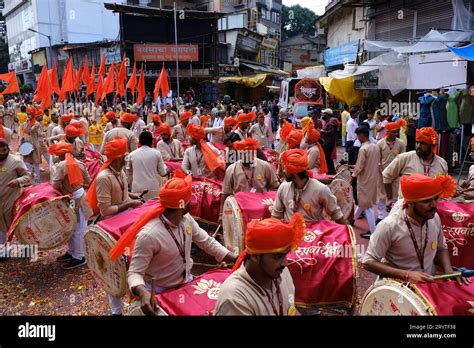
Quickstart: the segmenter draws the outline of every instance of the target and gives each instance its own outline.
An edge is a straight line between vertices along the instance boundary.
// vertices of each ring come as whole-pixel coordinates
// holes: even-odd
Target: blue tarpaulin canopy
[[[474,43],[472,43],[468,45],[463,47],[451,47],[447,46],[449,50],[450,50],[455,54],[460,57],[469,61],[474,61]]]

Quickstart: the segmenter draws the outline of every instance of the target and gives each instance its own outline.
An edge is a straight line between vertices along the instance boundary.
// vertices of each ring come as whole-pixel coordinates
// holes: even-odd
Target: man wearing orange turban
[[[224,140],[227,135],[231,133],[233,128],[237,123],[237,121],[232,117],[226,117],[223,122],[223,126],[205,128],[205,130],[207,134],[211,134],[211,142],[216,144],[220,144],[224,145]]]
[[[403,176],[409,175],[415,173],[423,174],[426,176],[434,177],[448,173],[448,166],[446,160],[435,154],[437,146],[438,139],[436,131],[432,128],[427,127],[416,130],[416,139],[415,150],[407,152],[397,155],[393,161],[384,170],[382,174],[387,200],[387,211],[391,210],[396,193],[392,192],[392,183]],[[400,192],[399,198],[402,197]]]
[[[305,221],[301,214],[295,214],[287,225],[278,219],[272,218],[261,220],[253,220],[247,225],[245,237],[245,249],[239,257],[233,269],[233,273],[222,284],[215,309],[213,315],[283,316],[296,314],[294,303],[294,294],[295,290],[291,275],[287,267],[287,256],[290,251],[294,251],[300,243],[305,233]]]
[[[328,171],[324,150],[322,146],[318,141],[320,137],[320,132],[313,127],[309,125],[305,136],[306,148],[308,159],[308,167],[313,173],[317,173],[326,174]]]
[[[322,220],[324,211],[330,216],[332,220],[338,223],[345,224],[342,211],[337,204],[337,200],[328,187],[317,180],[309,177],[308,172],[308,160],[306,151],[302,149],[294,149],[285,151],[281,155],[281,161],[286,177],[286,181],[279,186],[271,216],[288,222],[296,212],[302,214],[306,221],[312,222]]]
[[[34,151],[28,156],[24,156],[24,161],[27,166],[31,171],[32,166],[33,167],[35,182],[38,183],[40,182],[40,165],[42,162],[41,156],[42,154],[42,143],[44,143],[43,132],[40,122],[42,121],[42,112],[41,114],[34,108],[31,107],[27,109],[28,119],[23,125],[23,138],[19,140],[21,144],[24,141],[30,142],[34,146]]]
[[[119,126],[117,119],[116,113],[113,111],[107,111],[105,114],[105,118],[106,118],[108,122],[107,122],[105,127],[104,130],[104,134],[113,129]]]
[[[59,141],[64,138],[65,133],[65,129],[70,123],[73,119],[74,115],[72,114],[63,114],[60,118],[59,123],[58,125],[54,127],[51,133],[51,135],[47,140],[49,144],[52,144]]]
[[[185,130],[191,139],[191,146],[185,150],[183,159],[182,168],[184,172],[191,174],[195,177],[215,177],[215,171],[218,169],[225,170],[225,163],[221,155],[220,151],[210,144],[205,141],[205,129],[190,122]]]
[[[137,219],[133,225],[129,227],[109,253],[112,260],[116,260],[127,250],[132,250],[130,266],[128,270],[128,285],[132,294],[138,297],[142,311],[147,315],[155,315],[157,308],[152,308],[150,303],[151,278],[157,279],[157,292],[160,293],[169,288],[175,288],[192,280],[191,269],[192,265],[191,254],[191,244],[194,243],[218,261],[234,262],[238,256],[228,250],[202,230],[190,214],[188,214],[192,195],[192,181],[191,176],[185,176],[182,171],[176,170],[173,178],[166,182],[159,193],[159,204],[151,208]]]
[[[399,139],[401,128],[407,128],[407,123],[403,118],[396,121],[385,124],[386,136],[377,142],[381,157],[379,167],[380,167],[379,172],[380,171],[377,188],[378,190],[378,218],[375,224],[378,224],[386,215],[386,210],[387,200],[382,173],[394,160],[398,155],[406,151],[406,144]],[[391,185],[392,192],[399,192],[399,178],[396,178]]]
[[[70,144],[72,147],[72,154],[76,159],[81,160],[85,158],[86,156],[84,143],[82,141],[79,137],[86,131],[84,130],[81,122],[74,122],[65,127],[65,134],[64,138],[59,141],[58,144]],[[57,163],[60,161],[59,158],[53,155],[52,162]]]
[[[279,186],[279,181],[272,165],[268,162],[257,158],[256,154],[259,144],[257,140],[253,138],[248,138],[244,140],[235,142],[234,141],[233,145],[238,155],[239,160],[232,163],[226,170],[222,189],[221,208],[222,213],[223,204],[226,198],[239,192],[267,192],[271,190],[277,190]]]
[[[162,115],[164,119],[164,123],[165,123],[169,124],[171,128],[172,128],[179,123],[179,121],[177,113],[171,109],[171,105],[170,103],[166,103],[166,107],[165,111]]]
[[[100,152],[101,154],[105,154],[105,144],[116,137],[126,138],[128,142],[128,146],[129,152],[134,151],[138,146],[138,140],[136,135],[131,129],[133,124],[137,118],[136,114],[128,113],[125,112],[121,115],[120,120],[121,125],[105,133],[104,140]]]
[[[256,115],[256,114],[252,112],[247,114],[246,113],[242,113],[237,116],[237,124],[234,128],[234,133],[238,135],[241,141],[242,140],[246,139],[248,136],[248,132],[250,125],[251,122],[255,119]]]
[[[51,169],[50,184],[64,195],[71,195],[71,199],[75,201],[75,209],[77,217],[77,225],[74,233],[68,243],[68,249],[65,254],[57,258],[57,262],[66,262],[63,267],[65,269],[71,269],[85,265],[86,261],[84,254],[84,242],[83,237],[87,224],[88,218],[93,214],[85,200],[85,192],[84,188],[88,186],[91,180],[85,165],[77,160],[72,156],[73,146],[68,143],[58,143],[50,146],[48,150],[51,155],[57,156],[59,163],[55,164]]]
[[[186,111],[180,114],[180,124],[177,125],[173,127],[172,138],[176,139],[183,143],[184,142],[189,142],[190,138],[186,131],[186,129],[189,123],[189,121],[192,116],[191,112],[187,111]]]
[[[182,144],[179,140],[171,138],[172,131],[170,125],[165,123],[159,127],[158,132],[161,136],[161,140],[157,144],[157,148],[161,153],[163,160],[168,161],[182,161],[184,152]]]
[[[401,178],[401,189],[404,199],[403,207],[397,211],[392,213],[379,224],[375,233],[370,240],[367,251],[362,260],[365,269],[384,277],[395,278],[412,283],[434,282],[433,276],[435,275],[437,268],[443,273],[449,274],[454,272],[451,266],[446,240],[442,231],[440,218],[436,211],[438,198],[447,198],[452,196],[456,188],[456,183],[449,175],[443,175],[434,178],[415,173]],[[462,278],[457,278],[458,283],[468,283],[468,279]]]

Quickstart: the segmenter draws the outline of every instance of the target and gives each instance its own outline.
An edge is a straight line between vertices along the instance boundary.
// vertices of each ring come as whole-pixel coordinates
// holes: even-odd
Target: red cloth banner
[[[86,158],[82,161],[85,165],[88,172],[91,178],[92,182],[98,174],[101,167],[103,163],[101,154],[99,152],[92,150],[90,146],[86,142],[85,146]]]
[[[175,44],[134,44],[133,47],[135,61],[151,62],[176,61],[176,48]],[[199,62],[199,46],[190,44],[178,44],[178,57],[179,61],[186,61]]]
[[[192,195],[190,212],[192,216],[207,222],[217,223],[219,216],[223,182],[216,179],[202,178],[193,178],[192,183]]]
[[[456,267],[465,267],[470,269],[474,269],[474,203],[449,201],[450,200],[440,200],[437,206],[438,213],[441,219],[442,229],[449,249],[449,253],[452,265]]]
[[[355,278],[356,266],[355,240],[349,226],[337,224],[333,222],[323,220],[313,223],[307,223],[307,232],[303,240],[296,250],[288,255],[288,267],[292,275],[296,291],[295,298],[295,304],[312,306],[339,305],[349,307],[353,305],[356,298]]]
[[[456,281],[452,280],[450,281],[438,280],[433,283],[420,284],[414,285],[415,291],[418,290],[429,303],[437,315],[442,316],[474,316],[474,282],[468,285],[464,285],[460,286]]]
[[[271,191],[262,193],[254,192],[239,192],[234,195],[234,197],[238,204],[241,210],[242,214],[243,223],[244,229],[250,220],[258,219],[259,220],[271,217],[271,211],[273,207],[276,195],[276,191]]]
[[[192,281],[176,289],[166,291],[160,294],[156,295],[157,303],[169,316],[210,316],[215,307],[219,293],[220,287],[225,280],[231,273],[230,269],[219,269],[212,270],[198,277]]]
[[[272,164],[275,170],[278,171],[278,167],[279,159],[280,154],[277,152],[273,150],[269,149],[263,149],[263,151],[268,160],[268,162]]]

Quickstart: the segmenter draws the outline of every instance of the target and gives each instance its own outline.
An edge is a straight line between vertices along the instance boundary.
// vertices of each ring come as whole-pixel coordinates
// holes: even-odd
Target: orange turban
[[[259,141],[253,138],[246,138],[246,139],[239,141],[234,142],[233,145],[236,150],[241,151],[250,150],[254,151],[258,149],[260,146]]]
[[[109,167],[113,160],[122,157],[128,150],[128,138],[115,137],[113,140],[109,141],[105,144],[105,153],[107,160],[102,166],[99,171],[99,173]],[[96,179],[94,179],[87,192],[86,199],[89,205],[94,212],[94,215],[98,215],[99,211],[97,199],[96,183]]]
[[[161,119],[159,115],[157,114],[153,114],[152,117],[152,121],[155,122],[161,123]]]
[[[117,260],[127,248],[127,246],[131,256],[136,236],[144,225],[145,226],[150,220],[158,217],[168,208],[175,209],[184,208],[191,202],[192,192],[192,179],[190,175],[187,176],[179,169],[174,172],[174,177],[166,182],[160,191],[159,197],[160,201],[159,205],[150,209],[140,216],[135,223],[126,230],[114,247],[110,250],[109,255],[112,261]]]
[[[303,131],[298,129],[293,129],[288,135],[285,140],[286,141],[288,145],[288,149],[291,149],[297,147],[295,146],[299,146],[304,136]]]
[[[77,137],[83,134],[84,134],[84,129],[82,123],[78,122],[74,122],[76,123],[69,124],[65,129],[65,133],[67,137]]]
[[[107,119],[108,120],[110,121],[111,120],[115,118],[116,118],[116,113],[112,111],[107,111],[109,112],[105,113],[105,115]]]
[[[182,122],[191,118],[192,117],[192,113],[190,112],[184,112],[180,114],[180,121]]]
[[[305,171],[308,167],[308,160],[306,151],[302,149],[293,149],[284,151],[281,155],[281,161],[283,166],[286,173],[291,174],[296,174]]]
[[[284,123],[280,130],[280,139],[281,139],[285,142],[287,142],[287,138],[292,130],[296,129],[295,128],[294,124],[290,123],[291,122],[284,121]]]
[[[65,155],[66,166],[66,170],[69,182],[71,186],[75,186],[83,184],[83,176],[80,168],[77,161],[72,155],[73,148],[72,144],[66,143],[58,143],[52,145],[48,148],[48,152],[53,155],[58,156]]]
[[[416,141],[425,143],[433,145],[433,151],[436,155],[437,151],[438,139],[438,135],[436,131],[431,127],[423,127],[425,128],[417,129],[416,132]]]
[[[405,202],[409,203],[421,201],[433,198],[437,196],[441,198],[449,198],[456,192],[456,182],[450,175],[443,175],[435,177],[430,177],[415,173],[401,178],[401,189]]]
[[[385,129],[388,131],[398,130],[401,128],[407,129],[407,122],[403,119],[398,119],[397,121],[388,123],[385,125]]]
[[[247,224],[245,236],[245,249],[241,254],[233,267],[233,271],[237,270],[241,265],[247,254],[254,255],[263,254],[280,253],[285,251],[289,248],[290,251],[295,250],[303,238],[306,231],[306,226],[303,216],[299,213],[295,213],[292,217],[289,223],[285,223],[278,219],[274,218],[270,218],[262,220],[252,220]]]
[[[249,122],[253,121],[256,117],[256,114],[252,112],[247,114],[243,113],[242,113],[237,116],[237,122],[240,123]]]
[[[63,122],[68,122],[72,120],[74,116],[73,114],[65,114],[61,116],[60,119]]]
[[[186,128],[186,132],[191,138],[199,141],[202,154],[205,162],[207,166],[211,172],[215,171],[218,168],[225,169],[225,163],[223,159],[217,153],[212,150],[204,139],[206,134],[204,128],[190,122]]]
[[[230,125],[234,125],[233,126],[237,124],[237,120],[232,117],[226,117],[224,120],[224,126]]]
[[[324,150],[322,146],[318,141],[320,137],[320,132],[313,127],[311,123],[306,133],[307,138],[315,143],[319,150],[320,164],[319,173],[324,174],[328,172],[328,171],[325,154]]]
[[[167,134],[169,137],[171,134],[171,128],[169,124],[165,123],[164,123],[162,124],[161,124],[158,130],[158,133],[161,134]]]
[[[205,125],[207,122],[211,117],[212,116],[207,115],[203,115],[202,117],[201,115],[200,121],[202,126],[205,127]]]
[[[314,124],[313,121],[311,117],[305,117],[301,120],[301,124],[303,132],[306,133],[310,128],[314,128]]]
[[[137,117],[137,115],[130,113],[123,113],[120,118],[120,121],[126,123],[132,123],[136,121]]]

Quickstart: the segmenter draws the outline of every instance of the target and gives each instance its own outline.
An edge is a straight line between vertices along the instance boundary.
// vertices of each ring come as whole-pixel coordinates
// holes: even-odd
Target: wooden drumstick
[[[462,275],[462,273],[460,272],[457,272],[453,273],[441,275],[434,276],[433,279],[437,280],[440,279],[449,279],[458,277]]]
[[[156,299],[156,278],[152,278],[152,286],[151,293],[150,304],[153,310],[155,311],[156,306],[157,308]]]
[[[214,238],[215,238],[215,237],[219,231],[221,227],[221,224],[219,224],[216,229],[212,236],[210,237]]]

